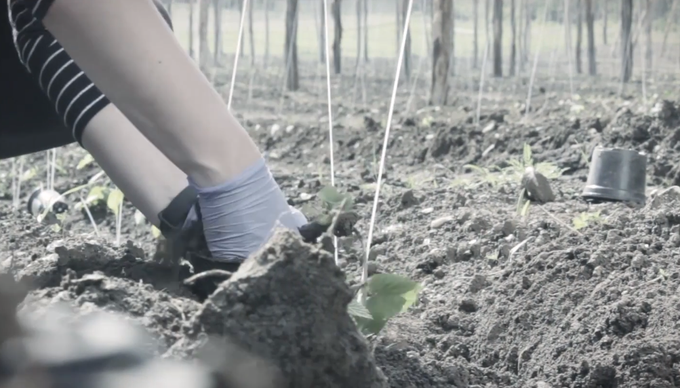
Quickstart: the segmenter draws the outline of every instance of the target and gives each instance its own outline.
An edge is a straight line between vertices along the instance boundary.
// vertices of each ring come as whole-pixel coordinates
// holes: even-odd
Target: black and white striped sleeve
[[[14,28],[15,44],[21,61],[50,100],[67,127],[71,129],[74,139],[82,144],[81,140],[83,131],[90,120],[110,102],[76,64],[63,48],[34,15],[34,12],[45,12],[51,2],[50,0],[34,1],[17,0],[10,2],[10,17]]]

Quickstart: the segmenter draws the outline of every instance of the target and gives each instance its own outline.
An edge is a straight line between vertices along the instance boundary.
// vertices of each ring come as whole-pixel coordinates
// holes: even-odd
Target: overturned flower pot
[[[583,198],[590,201],[609,201],[630,202],[644,204],[646,200],[646,166],[647,160],[646,155],[633,150],[597,147],[593,152],[587,182],[582,194]]]
[[[276,366],[283,381],[275,383],[277,387],[316,388],[387,387],[386,379],[376,364],[368,344],[347,312],[347,307],[353,296],[342,272],[335,264],[331,255],[310,245],[303,243],[298,235],[291,231],[279,230],[265,247],[245,261],[237,272],[222,284],[205,302],[202,308],[193,318],[191,324],[193,333],[217,337],[224,336],[236,345]]]

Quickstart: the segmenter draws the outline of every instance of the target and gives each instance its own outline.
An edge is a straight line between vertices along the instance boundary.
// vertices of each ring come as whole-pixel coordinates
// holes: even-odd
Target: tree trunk
[[[607,43],[607,34],[608,34],[607,30],[608,24],[608,6],[607,8],[608,1],[601,1],[601,5],[603,10],[603,43],[606,47]]]
[[[621,45],[621,79],[623,83],[629,82],[632,76],[633,62],[632,27],[633,11],[633,0],[622,0],[621,5],[621,33],[620,37]]]
[[[409,82],[411,75],[411,39],[410,28],[406,28],[405,44],[404,48],[403,69],[405,79]],[[402,15],[401,19],[402,23],[397,27],[402,30],[405,28],[405,23],[407,16],[409,0],[402,0]]]
[[[189,4],[189,54],[192,58],[196,59],[194,45],[194,10],[195,0],[188,0]]]
[[[255,65],[256,56],[255,45],[254,33],[253,18],[253,14],[254,4],[251,0],[248,4],[248,24],[249,40],[251,60],[251,66]]]
[[[456,50],[455,41],[455,1],[451,0],[451,21],[450,19],[451,26],[450,31],[451,29],[451,46],[450,50],[449,71],[450,75],[453,76],[455,75],[456,63],[455,48]]]
[[[357,46],[355,68],[358,68],[360,62],[362,50],[361,51],[362,35],[362,11],[363,7],[362,6],[362,2],[367,0],[356,0],[356,9],[357,31],[357,40],[356,44]]]
[[[569,60],[569,66],[572,67],[572,55],[571,48],[572,50],[571,41],[571,23],[570,0],[564,0],[564,11],[563,15],[564,17],[563,21],[564,31],[565,51],[567,56]]]
[[[510,59],[509,76],[514,76],[516,72],[516,65],[517,37],[516,18],[515,11],[516,13],[515,0],[511,0],[510,3],[511,38]]]
[[[333,55],[333,61],[335,74],[341,74],[342,67],[341,66],[341,46],[342,34],[343,30],[341,20],[341,0],[333,0],[333,6],[332,6],[334,25]]]
[[[532,15],[531,0],[525,0],[525,25],[523,38],[524,40],[524,52],[523,50],[524,57],[523,61],[526,63],[529,63],[530,52],[531,46],[531,35]]]
[[[298,0],[287,0],[286,25],[285,48],[284,46],[287,71],[286,81],[287,89],[291,91],[299,90],[299,75],[298,68],[297,45],[297,29],[298,7]]]
[[[594,24],[594,17],[593,0],[584,0],[585,2],[586,23],[587,27],[588,51],[588,69],[589,75],[594,76],[597,74],[596,63],[595,37]]]
[[[652,30],[653,15],[652,12],[652,4],[651,0],[645,0],[646,13],[645,24],[645,33],[646,37],[645,52],[645,67],[647,72],[651,71],[653,65]]]
[[[576,70],[578,74],[582,74],[582,50],[583,28],[583,17],[582,4],[582,0],[577,0],[576,6],[577,20],[577,32],[575,53],[576,63]]]
[[[493,61],[494,77],[503,77],[502,62],[502,32],[503,10],[503,0],[494,0],[493,15]]]
[[[490,41],[491,32],[490,29],[490,18],[491,12],[490,14],[491,4],[491,0],[486,0],[485,5],[485,26],[486,36],[487,42]]]
[[[478,42],[478,33],[479,25],[478,27],[479,5],[479,0],[473,0],[473,27],[474,31],[473,40],[473,68],[478,68],[478,47],[479,49]]]
[[[270,54],[270,31],[269,18],[270,0],[264,0],[265,14],[265,51],[264,64],[264,68],[267,68]]]
[[[524,0],[519,0],[518,8],[519,12],[517,19],[518,23],[517,28],[517,54],[518,58],[517,58],[519,73],[523,72],[525,63],[524,62],[524,43],[523,39],[524,35],[523,33],[524,27],[524,15],[525,9]]]
[[[199,15],[199,62],[202,68],[206,69],[209,65],[208,61],[211,56],[210,49],[208,45],[208,25],[210,5],[210,0],[200,0]]]
[[[363,28],[364,34],[363,32],[364,46],[363,45],[364,52],[364,59],[367,63],[369,61],[368,38],[368,0],[364,0],[362,1],[363,5]]]
[[[400,55],[399,54],[401,39],[402,27],[401,29],[402,24],[401,17],[401,9],[399,0],[395,0],[395,8],[396,14],[395,12],[396,20],[396,31],[395,29],[396,35],[396,56]]]
[[[214,8],[215,8],[214,15],[214,22],[215,26],[214,31],[214,46],[213,55],[214,63],[218,63],[221,58],[222,52],[222,10],[223,4],[222,0],[213,0]]]
[[[668,35],[675,19],[676,8],[677,6],[678,0],[673,0],[666,22],[660,55],[662,58],[665,54],[665,52],[667,41]]]
[[[321,5],[320,10],[321,19],[320,21],[321,29],[320,27],[319,48],[319,59],[321,63],[325,63],[326,54],[326,50],[325,41],[327,30],[326,25],[326,21],[325,6],[324,0],[320,0]]]
[[[430,98],[429,104],[440,106],[446,104],[449,92],[449,86],[448,81],[450,53],[452,46],[452,40],[453,0],[433,0],[433,13],[432,32],[433,42],[432,49],[433,61]]]

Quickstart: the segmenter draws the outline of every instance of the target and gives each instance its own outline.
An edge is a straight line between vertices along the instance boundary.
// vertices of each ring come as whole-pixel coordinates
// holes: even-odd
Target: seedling
[[[91,154],[87,153],[79,162],[76,167],[77,170],[80,170],[88,166],[94,162],[94,158]]]
[[[80,203],[84,210],[85,210],[89,220],[95,232],[95,234],[98,238],[100,236],[98,228],[93,216],[85,200],[82,196],[83,195],[79,195]]]
[[[146,218],[142,212],[138,210],[136,210],[134,214],[134,220],[136,225],[140,225],[146,221]],[[159,238],[161,234],[160,230],[154,225],[151,225],[151,227],[150,231],[152,235],[155,239]]]
[[[388,320],[400,313],[405,311],[414,304],[421,288],[420,284],[398,275],[388,274],[378,274],[369,278],[367,282],[355,288],[355,297],[348,306],[348,312],[354,319],[361,331],[368,336],[377,334],[384,327]],[[316,197],[321,201],[322,213],[316,220],[309,224],[311,229],[324,227],[328,234],[335,236],[356,233],[353,226],[359,217],[352,210],[354,203],[353,198],[348,194],[340,193],[334,186],[326,186],[320,190]],[[366,297],[364,304],[358,294],[361,290]],[[305,229],[301,231],[305,238]]]
[[[110,192],[107,199],[107,206],[114,214],[116,218],[116,232],[115,243],[118,247],[120,244],[121,231],[122,221],[122,209],[123,205],[124,195],[119,189],[115,189]]]
[[[348,312],[354,319],[361,332],[367,336],[375,336],[381,331],[389,320],[395,316],[408,310],[417,300],[418,295],[422,288],[420,284],[400,275],[388,274],[375,274],[367,282],[356,290],[363,290],[366,295],[366,301],[363,305],[357,295],[348,306]]]
[[[600,212],[588,213],[587,212],[581,213],[574,217],[573,222],[574,229],[579,230],[587,227],[594,224],[598,224],[604,222],[601,218]]]

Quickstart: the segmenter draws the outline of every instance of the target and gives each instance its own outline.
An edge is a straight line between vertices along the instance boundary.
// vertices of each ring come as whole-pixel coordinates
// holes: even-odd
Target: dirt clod
[[[335,265],[331,255],[303,243],[291,232],[282,230],[277,233],[266,247],[243,263],[238,271],[208,299],[191,321],[194,332],[212,335],[225,335],[241,347],[272,362],[279,367],[286,381],[285,387],[386,387],[386,379],[377,367],[366,342],[347,313],[347,306],[353,295],[345,282],[343,273]]]

